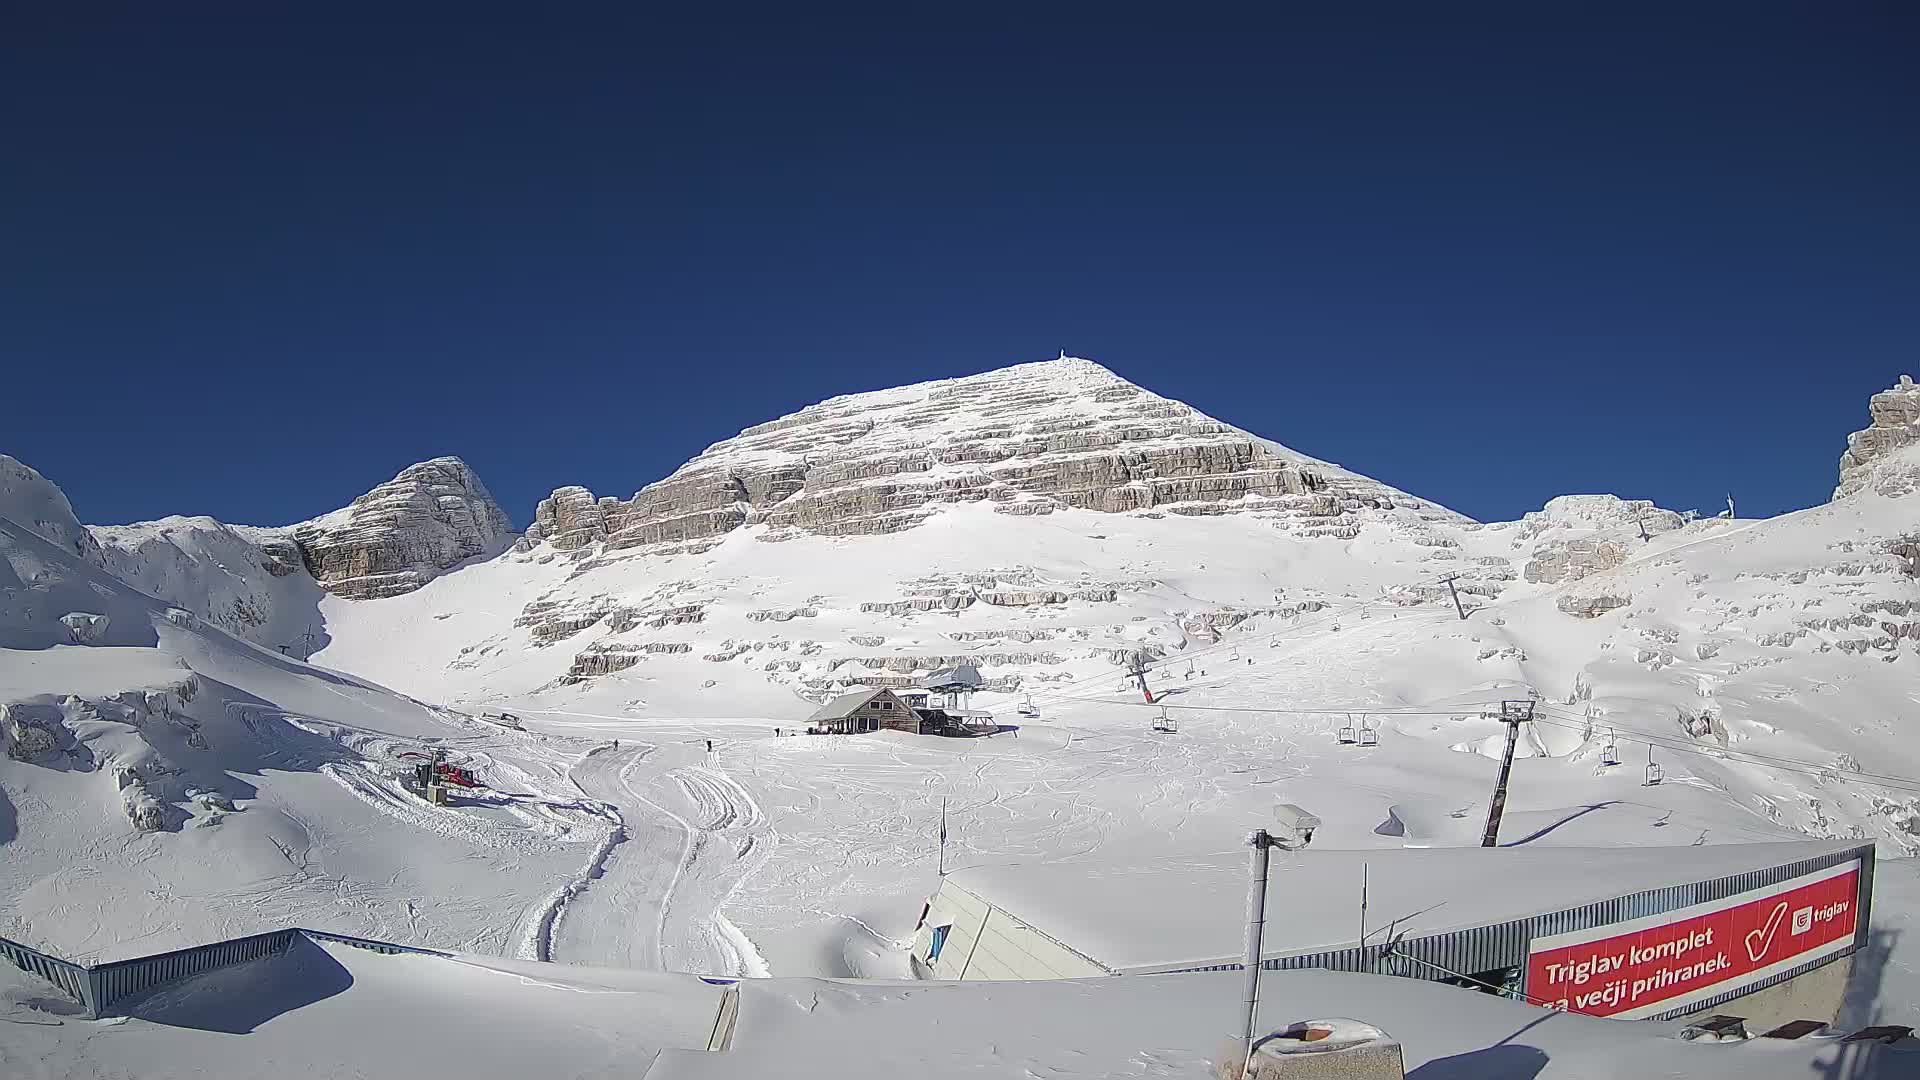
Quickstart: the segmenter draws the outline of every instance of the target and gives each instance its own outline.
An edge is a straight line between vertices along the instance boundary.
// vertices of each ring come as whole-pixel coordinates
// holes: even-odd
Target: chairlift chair
[[[1379,743],[1378,732],[1376,728],[1368,724],[1363,720],[1362,726],[1358,734],[1359,738],[1358,743],[1361,747],[1377,747]]]
[[[1617,749],[1615,734],[1610,730],[1607,740],[1602,749],[1602,755],[1601,767],[1607,767],[1620,765]]]
[[[1350,715],[1347,724],[1338,729],[1337,736],[1338,742],[1343,745],[1352,745],[1358,743],[1358,737]]]
[[[1162,705],[1160,714],[1152,720],[1152,731],[1156,733],[1177,733],[1177,722],[1167,711],[1166,707]]]
[[[1649,744],[1649,762],[1646,768],[1645,786],[1658,786],[1664,779],[1664,772],[1663,767],[1653,761],[1653,747]]]
[[[1030,694],[1028,694],[1022,704],[1018,706],[1017,711],[1020,716],[1028,718],[1036,718],[1040,716],[1040,710],[1034,705]]]

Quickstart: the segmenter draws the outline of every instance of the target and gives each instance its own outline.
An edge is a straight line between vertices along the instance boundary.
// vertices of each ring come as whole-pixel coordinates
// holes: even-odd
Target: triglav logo
[[[1792,919],[1792,934],[1796,936],[1804,934],[1812,928],[1813,922],[1813,908],[1809,906],[1795,910]]]

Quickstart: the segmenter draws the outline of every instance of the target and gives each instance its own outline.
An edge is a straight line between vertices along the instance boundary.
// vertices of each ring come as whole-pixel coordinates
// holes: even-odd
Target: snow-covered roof
[[[886,692],[885,688],[870,688],[864,690],[841,695],[830,700],[808,716],[806,722],[811,723],[843,717],[864,705],[875,697]]]
[[[1806,842],[1689,847],[1537,848],[1459,848],[1273,851],[1271,858],[1264,955],[1281,956],[1358,945],[1363,868],[1368,886],[1367,929],[1383,931],[1392,922],[1412,937],[1508,921],[1656,888],[1736,874],[1847,850],[1855,842]],[[1123,972],[1238,960],[1243,950],[1249,856],[1242,851],[1200,856],[1125,863],[1089,862],[1025,863],[955,870],[945,879],[1112,970]]]
[[[1082,1080],[1120,1076],[1205,1077],[1239,1005],[1242,983],[1237,973],[1051,981],[946,983],[776,978],[743,980],[726,1049],[707,1050],[716,1029],[726,1033],[721,987],[692,976],[507,960],[473,955],[383,955],[339,944],[304,942],[286,954],[200,974],[158,989],[109,1030],[43,1009],[46,984],[0,963],[0,1003],[13,1003],[5,1051],[49,1074],[78,1077],[139,1076],[146,1080],[221,1080],[276,1075],[415,1076],[425,1049],[448,1048],[456,1068],[437,1070],[472,1080],[520,1080],[532,1076],[645,1076],[652,1080],[728,1080],[743,1076],[831,1076],[845,1080],[1027,1076]],[[1415,980],[1320,971],[1283,971],[1263,978],[1257,1016],[1262,1033],[1308,1019],[1353,1017],[1399,1041],[1410,1075],[1565,1078],[1684,1076],[1692,1080],[1782,1080],[1789,1077],[1910,1075],[1918,1050],[1821,1038],[1741,1044],[1678,1041],[1679,1022],[1626,1023],[1558,1012]]]
[[[950,687],[965,688],[979,688],[984,684],[984,680],[976,665],[963,664],[952,668],[934,672],[922,680],[922,688],[941,689]]]
[[[830,1076],[846,1080],[1036,1077],[1071,1080],[1117,1077],[1207,1078],[1240,1006],[1243,983],[1238,972],[1130,978],[905,984],[782,978],[744,980],[739,987],[738,1019],[726,1051],[667,1049],[656,1061],[648,1080],[729,1080],[745,1076]],[[1407,1075],[1542,1080],[1683,1076],[1691,1080],[1771,1080],[1776,1077],[1905,1075],[1920,1054],[1909,1045],[1843,1044],[1834,1039],[1764,1040],[1743,1044],[1679,1041],[1680,1022],[1623,1022],[1549,1010],[1416,980],[1321,971],[1274,971],[1262,978],[1256,1028],[1263,1034],[1309,1019],[1348,1017],[1376,1027],[1401,1044]]]

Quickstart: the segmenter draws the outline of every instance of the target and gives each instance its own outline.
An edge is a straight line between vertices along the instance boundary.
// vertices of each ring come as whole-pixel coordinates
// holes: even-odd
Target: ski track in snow
[[[595,844],[579,871],[536,901],[516,919],[513,953],[521,959],[551,960],[555,930],[567,903],[600,874],[614,847],[625,838],[625,824],[615,806],[586,797],[574,798],[551,790],[532,770],[543,763],[511,761],[480,748],[531,752],[532,746],[515,746],[512,733],[483,733],[429,743],[246,703],[229,703],[229,709],[263,745],[267,759],[291,768],[316,770],[365,804],[407,826],[477,846],[506,851],[541,852],[557,844]],[[468,807],[442,807],[427,803],[380,769],[406,766],[405,756],[436,749],[452,751],[452,759],[476,769],[493,790],[461,798]],[[504,814],[512,820],[481,816],[478,811]],[[499,790],[505,786],[521,789],[510,793]]]
[[[640,743],[624,749],[600,748],[580,760],[569,776],[584,796],[604,802],[626,825],[598,873],[565,896],[551,934],[551,957],[565,961],[615,964],[722,975],[766,973],[767,966],[745,934],[720,912],[739,884],[759,866],[772,844],[766,816],[753,796],[734,777],[713,768],[667,761],[687,754],[683,747]]]

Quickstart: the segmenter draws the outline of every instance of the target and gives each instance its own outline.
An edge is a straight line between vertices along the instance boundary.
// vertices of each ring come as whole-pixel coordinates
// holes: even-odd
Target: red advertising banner
[[[1810,960],[1843,951],[1851,945],[1857,928],[1860,862],[1854,861],[1720,900],[1631,921],[1535,939],[1530,947],[1526,987],[1528,996],[1559,1009],[1601,1016],[1632,1018],[1650,1015],[1733,990]]]

